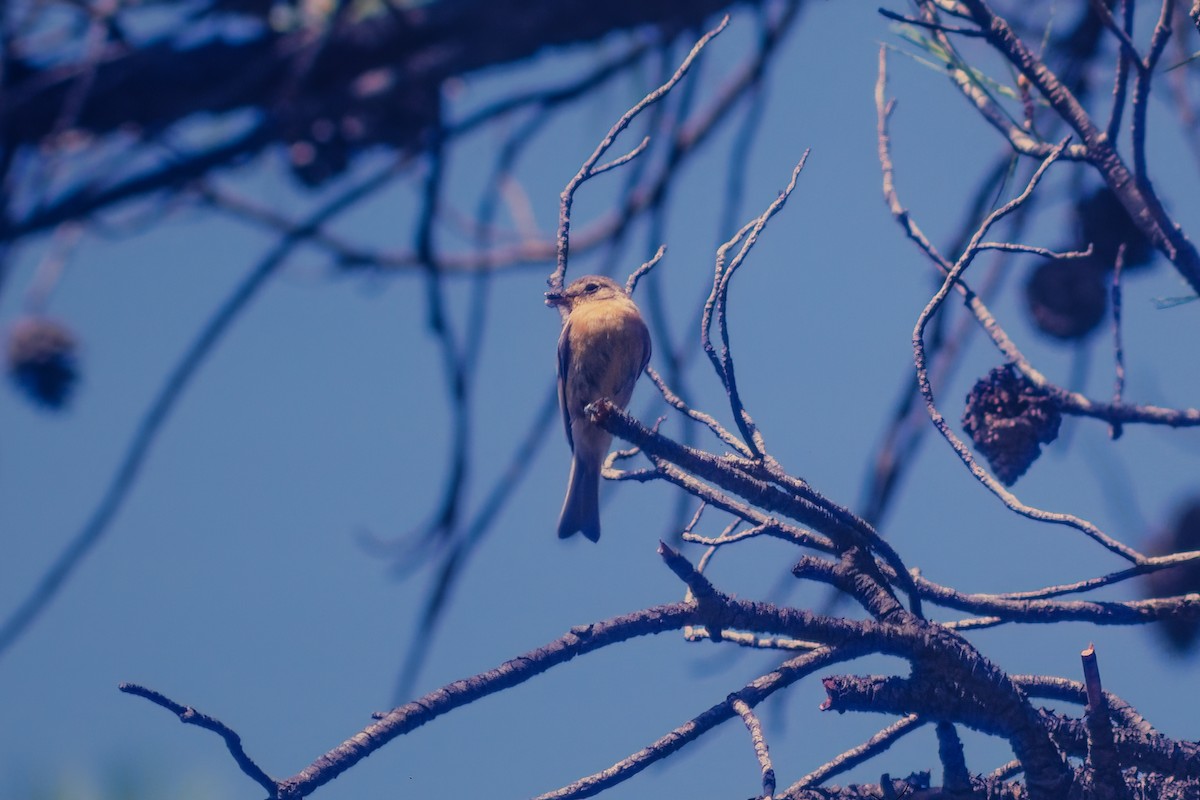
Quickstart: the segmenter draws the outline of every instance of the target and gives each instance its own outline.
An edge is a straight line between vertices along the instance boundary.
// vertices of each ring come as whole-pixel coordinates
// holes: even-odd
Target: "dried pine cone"
[[[1150,543],[1146,550],[1153,556],[1200,549],[1200,496],[1193,499],[1182,508],[1170,528],[1161,534]],[[1200,564],[1193,562],[1184,565],[1147,574],[1143,580],[1146,597],[1168,597],[1200,591]],[[1171,618],[1164,620],[1156,626],[1165,637],[1170,649],[1181,654],[1189,653],[1195,646],[1200,635],[1200,619]]]
[[[1079,202],[1076,208],[1080,234],[1085,244],[1093,244],[1095,260],[1105,269],[1110,271],[1114,266],[1120,244],[1126,244],[1123,268],[1135,268],[1149,264],[1154,254],[1154,250],[1150,243],[1136,226],[1124,207],[1110,189],[1102,187]]]
[[[1026,300],[1036,327],[1051,337],[1062,340],[1082,339],[1096,329],[1105,318],[1109,292],[1102,263],[1094,257],[1084,259],[1044,261],[1033,271],[1026,285]]]
[[[61,409],[67,401],[78,378],[77,345],[74,335],[63,324],[43,317],[29,316],[18,320],[9,331],[7,347],[7,370],[14,383],[39,405],[54,410]]]
[[[1047,393],[1036,387],[1012,367],[1008,365],[992,369],[986,377],[977,381],[967,398],[962,421],[964,428],[978,449],[986,458],[997,478],[1006,485],[1012,485],[1040,455],[1040,444],[1050,444],[1057,436],[1062,417],[1056,403]]]

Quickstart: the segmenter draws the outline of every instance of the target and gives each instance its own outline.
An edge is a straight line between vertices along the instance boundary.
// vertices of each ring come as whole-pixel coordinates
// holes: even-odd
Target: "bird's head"
[[[572,309],[584,303],[612,299],[618,297],[627,297],[622,286],[610,278],[596,275],[585,275],[571,282],[562,292],[546,292],[545,296],[547,305]]]

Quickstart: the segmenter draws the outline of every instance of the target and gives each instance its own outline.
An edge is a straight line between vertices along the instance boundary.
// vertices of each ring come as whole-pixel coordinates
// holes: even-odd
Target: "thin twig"
[[[777,527],[772,523],[764,523],[764,524],[736,532],[732,528],[717,537],[705,537],[689,532],[685,533],[682,537],[683,541],[716,548],[767,533],[773,527]],[[741,524],[741,519],[736,521]]]
[[[897,22],[940,32],[946,34],[953,34],[971,37],[983,37],[985,33],[977,28],[967,28],[959,26],[950,26],[935,22],[928,21],[906,16],[881,7],[877,9],[878,13],[887,18]]]
[[[218,734],[224,741],[230,753],[241,770],[263,788],[269,792],[271,797],[276,797],[279,789],[278,783],[264,772],[246,753],[242,745],[240,736],[221,721],[200,712],[191,707],[177,703],[159,692],[137,684],[121,683],[118,688],[121,692],[144,698],[178,716],[181,722],[197,726]]]
[[[601,165],[593,167],[589,174],[589,178],[596,177],[604,173],[622,166],[628,163],[641,154],[648,148],[650,141],[650,136],[645,136],[640,143],[627,153]]]
[[[705,626],[690,626],[686,632],[686,638],[690,641],[711,640],[716,641],[729,642],[748,649],[758,649],[792,651],[808,651],[820,649],[823,645],[815,641],[803,640],[788,637],[770,636],[761,636],[746,632],[726,630],[722,630],[719,637],[713,636]]]
[[[752,744],[762,773],[763,800],[771,800],[775,790],[775,774],[770,758],[769,749],[764,737],[761,723],[745,700],[734,694],[729,699],[733,709],[742,719],[751,737]]]
[[[940,253],[901,204],[895,188],[895,170],[891,155],[888,121],[896,106],[896,100],[886,100],[887,70],[887,48],[880,46],[878,60],[878,75],[875,87],[875,100],[877,115],[878,156],[880,161],[883,179],[883,194],[889,209],[908,237],[937,265],[944,271],[948,271],[952,265]]]
[[[650,456],[662,477],[699,499],[756,525],[766,525],[763,533],[803,547],[808,547],[824,552],[835,552],[835,547],[831,539],[818,533],[777,521],[772,524],[773,517],[760,510],[718,491],[662,458]]]
[[[596,166],[614,143],[616,139],[642,111],[662,98],[686,75],[692,64],[708,43],[728,26],[729,18],[727,14],[718,25],[700,38],[671,78],[646,96],[631,108],[615,123],[564,189],[561,196],[558,233],[556,238],[557,244],[557,256],[556,269],[546,281],[553,292],[562,289],[568,258],[571,209],[575,193],[581,185],[597,173]],[[637,154],[639,149],[632,152],[627,158]],[[647,142],[643,141],[639,148],[644,148]]]
[[[671,315],[667,309],[666,278],[656,278],[649,281],[645,289],[643,308],[661,366],[675,390],[682,397],[687,397],[688,389],[684,367],[686,355],[682,336],[678,344],[670,323]],[[688,142],[682,134],[697,102],[703,82],[702,75],[706,62],[702,59],[696,65],[693,79],[684,83],[671,101],[659,104],[649,125],[651,130],[661,130],[669,143],[661,167],[667,173],[679,173],[689,150]],[[651,198],[644,240],[650,244],[668,240],[668,224],[672,190],[676,186],[673,182],[665,185]],[[667,529],[673,534],[686,512],[689,499],[685,493],[677,493],[673,513],[668,514]],[[664,78],[669,75],[674,63],[675,54],[664,49],[661,68]],[[692,426],[682,425],[682,436],[691,443],[697,433]],[[760,7],[759,22],[766,13],[765,7]],[[634,186],[632,170],[630,186]]]
[[[1010,600],[1042,599],[1091,591],[1107,586],[1123,582],[1132,578],[1194,561],[1200,560],[1200,551],[1188,551],[1160,556],[1141,558],[1137,565],[1101,576],[1086,579],[1070,583],[1054,585],[1027,591],[972,595],[979,598]]]
[[[1093,249],[1090,244],[1086,250],[1058,251],[1043,247],[1010,242],[996,242],[984,241],[974,245],[975,251],[993,250],[1006,252],[1025,253],[1036,255],[1052,260],[1078,260],[1090,258],[1093,254]]]
[[[1108,30],[1117,38],[1120,45],[1121,54],[1139,68],[1142,68],[1142,57],[1131,37],[1129,17],[1127,13],[1124,27],[1117,22],[1107,4],[1102,0],[1089,0],[1090,7]],[[1125,3],[1127,9],[1132,3]]]
[[[881,730],[865,742],[841,754],[817,769],[812,771],[790,786],[780,795],[780,799],[797,797],[805,788],[818,785],[837,774],[848,770],[886,750],[900,738],[924,725],[928,720],[918,714],[910,714]]]
[[[280,782],[282,797],[304,797],[337,777],[397,737],[403,735],[452,710],[522,683],[576,657],[632,638],[680,629],[695,617],[693,608],[684,602],[656,606],[591,624],[578,626],[562,637],[480,674],[449,684],[414,701],[393,709],[376,722],[318,758],[301,772]]]
[[[461,509],[461,501],[466,488],[470,463],[468,452],[470,444],[470,373],[455,339],[454,323],[446,308],[445,276],[438,268],[435,222],[440,216],[442,187],[446,156],[442,131],[437,129],[429,146],[427,156],[428,167],[422,190],[422,199],[416,227],[414,250],[421,265],[425,286],[426,324],[437,342],[451,419],[451,439],[441,497],[428,521],[404,538],[426,545],[447,540],[453,535]]]
[[[728,698],[674,729],[651,744],[603,770],[555,790],[538,796],[535,800],[571,800],[595,795],[632,777],[646,768],[672,754],[721,723],[737,716]],[[771,672],[746,685],[736,695],[749,706],[755,706],[764,699],[810,674],[829,665],[854,658],[855,652],[840,648],[823,648],[791,658]]]
[[[1006,621],[1030,624],[1053,624],[1068,621],[1083,621],[1100,625],[1127,625],[1142,624],[1174,617],[1187,619],[1200,617],[1200,594],[1194,593],[1162,598],[1126,601],[1064,601],[1041,599],[1028,599],[1016,600],[993,595],[977,595],[967,594],[932,582],[920,576],[915,576],[914,580],[922,597],[936,605],[970,613],[994,616]]]
[[[1115,369],[1113,403],[1118,406],[1122,404],[1126,377],[1122,332],[1122,302],[1121,279],[1127,245],[1123,241],[1118,248],[1115,261],[1111,286],[1111,296],[1113,312],[1113,340]],[[1121,436],[1123,426],[1118,422],[1110,423],[1110,437],[1115,440]]]
[[[708,331],[711,326],[711,317],[706,319],[702,339],[704,347],[714,361],[729,398],[732,413],[745,442],[757,458],[766,451],[761,435],[742,402],[738,389],[729,338],[727,308],[729,285],[734,274],[745,261],[769,220],[782,209],[796,186],[809,154],[807,149],[794,168],[787,185],[761,215],[753,220],[726,244],[730,247],[740,241],[740,249],[726,266],[719,256],[713,288],[705,309],[713,308],[722,343],[721,353],[717,356],[713,350]]]
[[[710,415],[690,408],[674,391],[669,388],[664,380],[652,367],[647,367],[647,374],[658,389],[667,403],[692,419],[708,427],[720,441],[733,448],[743,457],[752,458],[752,452],[743,442],[717,422],[715,418]]]
[[[1088,700],[1087,686],[1081,682],[1055,676],[1013,675],[1013,679],[1029,696],[1064,700],[1086,706]],[[1104,691],[1105,701],[1114,719],[1121,726],[1148,736],[1162,736],[1157,730],[1123,698],[1108,691]]]
[[[962,620],[950,621],[942,624],[946,629],[957,631],[986,629],[996,627],[1006,622],[998,617],[991,616],[987,617],[971,618]]]
[[[1023,766],[1019,760],[1012,760],[1002,765],[989,774],[986,779],[990,781],[1003,781],[1020,774],[1023,770]]]
[[[54,231],[49,246],[37,266],[24,299],[25,310],[32,314],[40,314],[44,313],[51,294],[57,285],[63,270],[78,247],[84,232],[84,227],[78,223],[68,222],[61,225]]]
[[[1144,61],[1138,62],[1132,104],[1131,146],[1134,166],[1134,173],[1139,189],[1152,197],[1157,197],[1152,188],[1148,173],[1145,145],[1148,103],[1152,80],[1159,60],[1171,35],[1174,0],[1163,0],[1161,12],[1153,33],[1149,50]]]
[[[640,279],[652,270],[660,261],[664,256],[666,252],[666,245],[661,245],[651,259],[645,262],[627,278],[625,287],[626,293],[632,295]]]
[[[1119,38],[1123,38],[1123,45],[1119,48],[1116,73],[1114,83],[1112,108],[1106,132],[1109,141],[1116,141],[1122,121],[1128,88],[1128,75],[1131,64],[1141,66],[1140,57],[1132,43],[1131,37],[1134,19],[1134,0],[1121,0],[1123,8],[1123,28],[1113,25]],[[1103,20],[1107,16],[1106,25],[1113,16],[1105,3],[1099,0],[1093,0],[1092,4]],[[1124,45],[1124,41],[1130,41],[1129,46]]]

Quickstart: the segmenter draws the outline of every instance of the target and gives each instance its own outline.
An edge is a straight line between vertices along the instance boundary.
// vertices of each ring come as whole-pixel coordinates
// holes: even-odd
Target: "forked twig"
[[[711,40],[725,29],[729,21],[727,14],[718,25],[701,37],[669,80],[651,92],[627,111],[611,128],[561,193],[557,246],[556,268],[546,282],[552,291],[562,290],[568,260],[571,211],[575,193],[582,184],[604,171],[627,162],[642,152],[648,145],[649,137],[644,138],[640,144],[628,153],[608,163],[598,167],[600,161],[631,122],[647,108],[660,100],[685,76],[695,60]]]

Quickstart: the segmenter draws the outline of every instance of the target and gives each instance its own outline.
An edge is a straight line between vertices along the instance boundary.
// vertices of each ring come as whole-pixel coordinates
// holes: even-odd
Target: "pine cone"
[[[52,410],[63,409],[78,379],[77,343],[74,335],[61,323],[44,317],[28,316],[18,320],[9,331],[7,347],[7,370],[14,383],[39,405]]]
[[[1107,270],[1113,269],[1120,244],[1126,245],[1123,269],[1136,268],[1150,264],[1155,251],[1149,241],[1136,226],[1124,207],[1110,189],[1103,187],[1077,203],[1076,210],[1080,234],[1084,244],[1093,244],[1095,261]]]
[[[1200,496],[1183,506],[1170,528],[1153,539],[1146,549],[1148,553],[1155,556],[1200,549]],[[1145,597],[1168,597],[1200,591],[1200,564],[1193,562],[1187,564],[1147,574],[1144,579]],[[1200,637],[1200,619],[1171,618],[1164,620],[1156,626],[1165,637],[1168,645],[1172,651],[1182,654],[1192,651]]]
[[[1062,417],[1055,401],[1012,367],[1007,365],[992,369],[985,378],[979,380],[968,395],[962,421],[964,429],[986,459],[999,480],[1006,485],[1012,485],[1041,454],[1040,444],[1050,444],[1057,436]]]
[[[1054,338],[1066,341],[1082,339],[1096,329],[1105,317],[1109,293],[1101,261],[1094,258],[1043,262],[1033,271],[1026,285],[1026,300],[1035,325],[1041,331]]]

